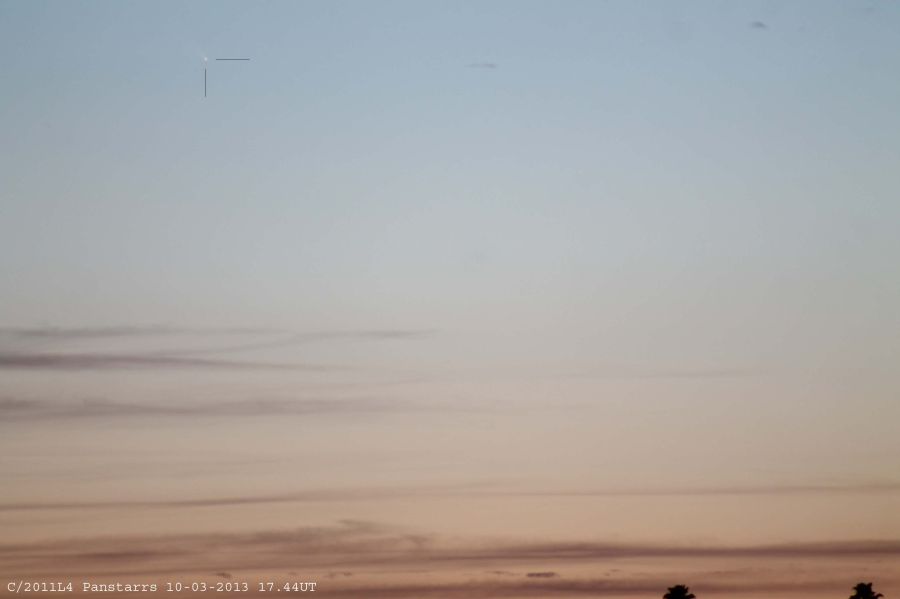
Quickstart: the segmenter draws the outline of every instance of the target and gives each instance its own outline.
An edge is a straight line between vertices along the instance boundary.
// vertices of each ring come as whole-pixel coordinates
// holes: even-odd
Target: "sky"
[[[437,597],[661,596],[668,585],[689,582],[701,599],[766,593],[839,597],[862,579],[890,597],[900,593],[900,201],[900,3],[887,1],[481,2],[0,2],[0,496],[0,574],[19,576],[314,580],[332,596]]]

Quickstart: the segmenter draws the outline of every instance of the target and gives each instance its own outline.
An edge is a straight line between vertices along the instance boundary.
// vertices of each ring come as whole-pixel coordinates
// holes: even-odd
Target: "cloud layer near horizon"
[[[299,570],[344,580],[328,591],[340,597],[363,593],[380,597],[470,596],[475,597],[554,596],[604,596],[622,594],[653,594],[672,582],[659,575],[638,577],[624,575],[610,564],[631,560],[680,559],[688,572],[695,569],[693,582],[714,593],[819,591],[841,587],[841,581],[832,575],[815,581],[787,581],[759,572],[740,581],[733,575],[712,572],[702,564],[711,560],[808,561],[863,558],[872,563],[895,563],[900,554],[900,541],[861,541],[775,544],[748,546],[711,545],[635,544],[595,542],[511,541],[449,539],[368,522],[344,521],[332,526],[236,533],[72,539],[23,544],[0,544],[0,572],[21,575],[140,577],[229,574],[233,578],[248,578],[259,572],[288,574]],[[427,583],[404,575],[410,571],[429,576]],[[899,572],[884,566],[884,577],[896,577]],[[377,583],[365,579],[374,571],[379,573]],[[573,575],[573,567],[588,574]],[[592,570],[605,573],[602,577],[588,573]]]

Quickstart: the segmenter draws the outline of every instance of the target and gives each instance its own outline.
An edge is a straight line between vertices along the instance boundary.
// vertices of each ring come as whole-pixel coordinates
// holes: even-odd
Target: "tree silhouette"
[[[695,595],[690,592],[689,588],[685,585],[677,585],[668,588],[666,594],[664,594],[663,599],[695,599]],[[876,599],[875,597],[870,599]]]
[[[878,599],[884,596],[880,593],[873,592],[873,582],[865,583],[861,582],[854,586],[854,593],[849,599]]]

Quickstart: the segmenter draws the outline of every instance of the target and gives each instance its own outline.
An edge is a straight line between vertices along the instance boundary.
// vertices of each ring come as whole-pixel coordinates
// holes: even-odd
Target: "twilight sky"
[[[859,579],[873,579],[888,597],[900,593],[900,115],[900,3],[884,1],[596,2],[32,2],[0,0],[0,543],[0,575],[169,574],[316,577],[336,596],[487,597],[660,595],[669,584],[686,581],[708,596],[735,596],[759,591],[842,597]]]

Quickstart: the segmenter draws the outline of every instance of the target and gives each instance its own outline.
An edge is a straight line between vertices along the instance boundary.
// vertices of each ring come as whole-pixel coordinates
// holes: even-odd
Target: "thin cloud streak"
[[[550,491],[514,491],[508,492],[498,491],[493,494],[523,497],[584,497],[671,496],[768,495],[855,493],[889,493],[900,492],[900,482],[874,482],[842,485],[775,485],[739,486],[629,489]]]
[[[287,335],[296,340],[316,341],[336,339],[353,340],[405,339],[426,336],[435,331],[422,329],[368,329],[328,330],[300,332],[274,328],[234,327],[185,327],[162,325],[124,325],[122,326],[88,327],[58,327],[54,326],[36,327],[0,327],[0,335],[29,339],[68,340],[135,337],[176,336],[246,336]]]
[[[210,417],[244,417],[248,416],[377,413],[408,411],[423,409],[408,402],[370,398],[346,399],[256,399],[216,402],[194,402],[177,404],[116,402],[99,399],[89,399],[78,402],[10,399],[0,398],[0,421],[51,421],[125,417],[182,417],[187,416]]]
[[[368,501],[382,499],[420,497],[482,497],[486,498],[523,497],[630,497],[734,495],[762,495],[888,493],[900,493],[900,483],[875,483],[851,485],[813,485],[661,489],[622,489],[542,492],[538,491],[509,491],[480,488],[480,483],[457,486],[329,489],[314,490],[292,493],[183,500],[108,501],[86,502],[48,502],[10,503],[0,504],[0,512],[27,511],[118,509],[141,508],[197,508],[290,503],[346,501]],[[399,406],[387,406],[383,409],[405,409]]]
[[[180,327],[161,325],[149,325],[143,326],[132,325],[124,326],[75,327],[58,327],[54,326],[34,327],[0,327],[0,335],[4,335],[26,339],[45,339],[58,340],[81,339],[95,339],[129,337],[144,337],[182,335],[247,335],[276,334],[280,332],[276,329],[254,328],[202,328]]]
[[[289,363],[236,361],[186,357],[174,355],[163,355],[155,353],[128,354],[80,353],[41,353],[0,351],[0,369],[37,370],[102,370],[153,369],[216,369],[320,371],[330,371],[339,369],[333,366]]]
[[[431,335],[433,331],[375,330],[360,330],[358,331],[329,331],[302,333],[294,333],[276,338],[226,346],[211,347],[182,350],[171,350],[164,353],[182,356],[187,355],[203,355],[240,352],[246,351],[287,347],[317,342],[340,341],[382,341],[419,339]]]
[[[0,512],[64,510],[83,510],[167,508],[197,508],[271,504],[284,503],[366,501],[382,499],[458,494],[451,488],[403,487],[393,488],[324,489],[282,494],[177,500],[113,501],[74,502],[12,503],[0,504]]]
[[[0,336],[7,336],[7,348],[0,348],[0,369],[69,370],[154,369],[266,369],[289,370],[336,370],[332,366],[240,360],[223,360],[203,356],[294,346],[308,343],[332,341],[383,341],[419,339],[432,334],[434,331],[405,329],[369,329],[313,331],[300,333],[265,329],[241,328],[206,328],[170,327],[156,326],[0,328]],[[136,339],[150,337],[182,338],[182,347],[145,350],[138,352],[59,352],[55,346],[71,341],[87,342],[114,339]],[[209,347],[192,347],[186,340],[191,337],[252,337],[239,343]],[[41,350],[34,349],[35,342]],[[11,338],[13,347],[9,347]]]
[[[627,380],[680,379],[719,379],[752,377],[761,375],[764,371],[753,369],[737,368],[655,369],[644,369],[632,366],[610,366],[610,367],[556,374],[560,378],[593,379]]]

